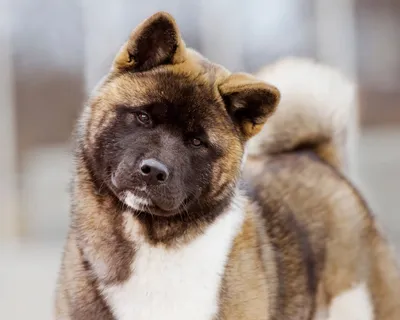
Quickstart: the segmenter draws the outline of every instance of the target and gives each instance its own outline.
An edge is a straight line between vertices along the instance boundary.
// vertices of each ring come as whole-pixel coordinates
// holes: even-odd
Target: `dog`
[[[364,200],[345,176],[347,156],[346,141],[352,113],[356,107],[356,86],[332,68],[302,59],[286,59],[264,69],[258,74],[232,73],[185,46],[176,23],[169,13],[159,12],[147,19],[134,30],[115,58],[111,70],[90,96],[76,127],[75,170],[73,181],[71,222],[65,248],[56,294],[55,319],[66,320],[114,319],[119,320],[247,320],[323,319],[334,320],[400,320],[400,284],[396,261]]]

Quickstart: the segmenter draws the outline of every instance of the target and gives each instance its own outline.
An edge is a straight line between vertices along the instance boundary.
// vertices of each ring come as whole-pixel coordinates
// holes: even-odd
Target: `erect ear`
[[[158,12],[140,24],[137,28],[133,30],[128,41],[123,46],[114,61],[113,68],[118,71],[143,71],[148,70],[163,64],[172,64],[182,62],[185,57],[185,46],[180,34],[179,30],[174,19],[170,14],[163,12]]]
[[[273,113],[280,99],[280,93],[278,89],[248,74],[242,73],[238,73],[230,75],[219,87],[220,92],[226,104],[228,112],[234,121],[239,127],[246,140],[250,138],[259,132],[269,116]]]

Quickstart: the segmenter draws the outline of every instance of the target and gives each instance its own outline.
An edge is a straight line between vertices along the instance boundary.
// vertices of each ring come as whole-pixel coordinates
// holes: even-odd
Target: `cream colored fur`
[[[295,149],[305,143],[312,143],[314,148],[321,144],[330,147],[334,157],[337,157],[341,165],[345,165],[346,155],[346,143],[350,128],[354,122],[352,118],[354,110],[357,106],[356,88],[354,84],[333,68],[302,58],[289,58],[280,61],[273,65],[264,68],[255,76],[276,86],[281,92],[281,101],[276,111],[267,122],[260,134],[251,139],[249,145],[249,156],[288,151]],[[329,162],[335,162],[331,154],[325,159]]]
[[[239,193],[234,199],[229,209],[224,213],[198,237],[190,242],[178,248],[166,248],[162,246],[154,246],[150,244],[143,238],[139,223],[128,213],[124,216],[126,223],[126,234],[136,245],[135,258],[131,265],[132,273],[130,278],[122,284],[101,287],[102,292],[116,319],[123,320],[206,320],[213,319],[218,310],[218,297],[225,266],[234,239],[241,227],[244,217],[244,210],[245,200]]]
[[[374,313],[372,303],[368,289],[366,283],[361,283],[346,291],[341,294],[333,299],[330,306],[329,311],[329,315],[328,320],[374,320]]]

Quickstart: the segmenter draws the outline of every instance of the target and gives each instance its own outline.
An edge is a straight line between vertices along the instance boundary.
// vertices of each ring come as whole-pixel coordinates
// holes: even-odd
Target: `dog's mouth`
[[[154,189],[138,182],[136,185],[132,184],[129,188],[122,188],[117,182],[114,175],[112,173],[110,187],[117,198],[131,210],[164,217],[176,215],[181,213],[186,210],[194,198],[195,196],[187,197],[183,194],[179,193],[174,194],[164,189]]]
[[[120,194],[119,199],[127,206],[135,211],[147,213],[157,216],[161,216],[166,217],[182,213],[185,209],[191,200],[188,198],[186,198],[182,201],[165,201],[165,200],[153,197],[144,190],[137,189],[130,191],[125,191]]]

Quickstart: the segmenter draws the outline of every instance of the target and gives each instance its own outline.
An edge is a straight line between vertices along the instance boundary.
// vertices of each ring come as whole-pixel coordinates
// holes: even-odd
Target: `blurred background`
[[[71,160],[70,135],[85,98],[90,90],[109,68],[114,55],[134,27],[145,18],[159,10],[166,10],[175,16],[188,46],[194,47],[210,59],[233,70],[256,71],[262,66],[279,58],[293,55],[313,58],[338,68],[359,83],[360,107],[355,117],[358,121],[352,152],[352,179],[366,196],[386,233],[400,253],[400,0],[249,0],[149,0],[145,1],[125,0],[104,1],[98,0],[0,0],[0,276],[0,319],[51,319],[54,288],[64,240],[69,221],[68,187],[72,165]]]

